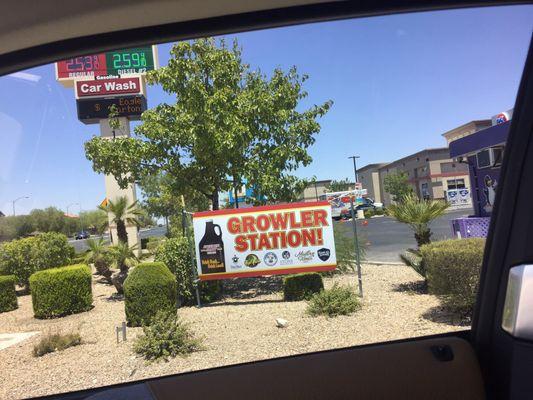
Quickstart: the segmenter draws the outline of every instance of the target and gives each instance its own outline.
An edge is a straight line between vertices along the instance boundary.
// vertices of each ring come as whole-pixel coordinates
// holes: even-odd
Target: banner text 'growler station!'
[[[333,270],[336,266],[336,260],[331,213],[331,208],[328,202],[313,202],[275,205],[240,209],[231,209],[195,213],[193,219],[198,275],[201,280],[225,279],[229,278]]]

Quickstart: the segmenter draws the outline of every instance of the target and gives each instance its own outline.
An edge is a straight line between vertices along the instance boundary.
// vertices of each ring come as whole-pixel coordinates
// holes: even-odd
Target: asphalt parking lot
[[[416,247],[416,243],[412,231],[408,225],[400,223],[389,217],[375,217],[367,220],[368,224],[364,225],[362,220],[357,220],[357,225],[358,233],[365,244],[366,250],[366,259],[369,261],[386,262],[400,262],[399,254],[406,249]],[[434,221],[430,226],[433,233],[432,240],[440,240],[452,238],[450,222],[453,219],[474,214],[472,209],[462,209],[448,212],[442,217]],[[345,227],[347,234],[353,237],[353,230],[351,221],[338,222]]]

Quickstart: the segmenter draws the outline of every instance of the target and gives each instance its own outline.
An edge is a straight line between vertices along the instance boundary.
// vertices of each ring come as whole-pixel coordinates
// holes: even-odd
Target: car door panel
[[[147,382],[156,400],[167,400],[179,398],[204,399],[216,395],[217,399],[386,399],[484,399],[484,393],[480,370],[473,350],[466,340],[455,337],[444,337],[366,346],[302,355],[214,369],[157,379]],[[448,361],[438,358],[434,353],[448,345],[454,358]]]

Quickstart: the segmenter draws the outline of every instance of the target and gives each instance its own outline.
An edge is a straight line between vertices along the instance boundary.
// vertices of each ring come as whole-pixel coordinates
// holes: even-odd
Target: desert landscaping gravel
[[[94,308],[88,312],[51,320],[38,320],[32,317],[31,296],[19,296],[19,309],[0,315],[0,333],[41,332],[30,338],[0,351],[0,399],[16,399],[69,391],[237,363],[322,350],[460,330],[467,328],[441,310],[438,299],[420,291],[420,277],[404,265],[363,265],[364,300],[362,309],[353,315],[334,318],[306,316],[306,302],[284,302],[280,291],[273,292],[253,284],[253,278],[225,285],[225,299],[201,308],[187,307],[179,309],[178,314],[203,341],[203,350],[184,357],[177,357],[169,361],[148,364],[131,350],[134,338],[142,332],[141,328],[127,328],[127,342],[117,343],[115,329],[124,319],[124,302],[111,297],[114,287],[95,282],[93,286]],[[83,341],[81,345],[40,357],[34,357],[31,351],[42,335],[49,332],[80,332]],[[326,288],[336,282],[356,288],[356,276],[352,274],[325,278]],[[279,289],[279,278],[264,279],[268,288]],[[279,329],[276,325],[276,317],[289,321],[287,327]]]

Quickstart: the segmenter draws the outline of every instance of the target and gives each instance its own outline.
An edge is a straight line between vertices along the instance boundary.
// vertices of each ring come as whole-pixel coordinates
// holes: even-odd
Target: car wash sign
[[[76,91],[76,98],[101,97],[111,97],[123,95],[137,95],[144,94],[142,90],[143,87],[140,76],[134,76],[136,77],[87,80],[76,81],[75,85]]]
[[[331,207],[328,202],[315,202],[311,203],[298,203],[240,209],[222,210],[194,213],[193,220],[198,276],[200,280],[210,280],[317,271],[327,271],[336,269],[336,258],[331,211]]]

